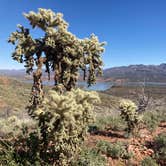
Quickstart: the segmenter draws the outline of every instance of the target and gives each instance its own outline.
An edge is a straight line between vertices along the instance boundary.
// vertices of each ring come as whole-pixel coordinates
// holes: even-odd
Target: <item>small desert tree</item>
[[[26,72],[30,74],[33,72],[33,81],[32,92],[29,106],[28,107],[28,111],[29,115],[37,120],[40,131],[39,141],[40,143],[39,152],[40,156],[44,161],[58,165],[69,165],[71,161],[79,149],[80,145],[84,139],[85,132],[88,125],[92,118],[93,103],[99,100],[99,99],[96,93],[92,93],[77,89],[75,89],[79,74],[82,69],[83,73],[83,78],[89,86],[96,82],[96,76],[102,74],[102,64],[101,55],[104,50],[104,43],[100,43],[97,38],[93,33],[90,38],[80,39],[68,31],[68,23],[63,19],[63,15],[60,13],[55,13],[51,10],[41,9],[40,7],[38,13],[32,12],[32,11],[24,15],[29,21],[32,27],[41,29],[44,33],[44,36],[34,39],[30,34],[30,29],[25,28],[21,25],[18,25],[19,30],[12,33],[9,39],[9,42],[16,45],[15,50],[12,55],[13,59],[21,63],[25,63]],[[52,71],[54,74],[54,88],[50,91],[48,95],[44,95],[43,91],[42,78],[43,70],[44,66],[48,75],[48,79],[51,79],[50,74]]]

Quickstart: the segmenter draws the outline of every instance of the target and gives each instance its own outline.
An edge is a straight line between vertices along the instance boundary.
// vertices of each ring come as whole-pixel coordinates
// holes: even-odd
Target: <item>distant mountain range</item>
[[[106,81],[120,81],[139,82],[144,82],[142,81],[151,82],[166,82],[166,65],[164,62],[163,64],[157,65],[141,65],[143,64],[138,65],[134,65],[117,67],[109,68],[104,70],[103,73],[104,73],[102,78],[99,80]],[[25,70],[23,69],[19,70],[0,70],[0,75],[18,78],[21,79],[30,77],[27,75],[25,75]]]
[[[133,65],[127,66],[115,67],[107,69],[104,70],[104,76],[103,74],[104,80],[108,79],[107,80],[111,79],[111,80],[115,81],[119,79],[133,82],[137,82],[139,81],[144,82],[142,81],[151,82],[166,82],[166,65],[164,62],[163,64],[157,65],[145,65],[139,64],[141,65]]]
[[[0,76],[5,76],[19,78],[24,78],[26,73],[25,74],[25,70],[23,69],[15,70],[17,69],[0,69]]]

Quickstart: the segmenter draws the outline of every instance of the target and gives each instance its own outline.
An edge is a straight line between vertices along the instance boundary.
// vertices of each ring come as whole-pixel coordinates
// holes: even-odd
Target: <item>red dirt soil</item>
[[[166,122],[162,123],[161,123],[153,133],[149,132],[146,128],[144,128],[139,131],[139,137],[131,138],[125,138],[124,136],[124,132],[112,131],[111,130],[107,131],[103,131],[98,134],[89,135],[87,141],[87,145],[90,147],[95,147],[96,143],[101,140],[103,141],[107,141],[113,143],[120,141],[120,142],[124,142],[128,143],[128,151],[133,153],[134,155],[134,157],[129,161],[131,166],[139,166],[141,161],[146,157],[148,156],[152,156],[154,152],[153,151],[151,148],[146,147],[146,144],[152,142],[153,142],[154,137],[155,137],[161,133],[166,133]],[[127,166],[129,165],[128,161],[122,160],[117,160],[113,159],[110,157],[106,157],[106,158],[108,162],[108,166]]]
[[[0,76],[0,83],[4,85],[9,85],[10,81],[8,78],[4,76]]]

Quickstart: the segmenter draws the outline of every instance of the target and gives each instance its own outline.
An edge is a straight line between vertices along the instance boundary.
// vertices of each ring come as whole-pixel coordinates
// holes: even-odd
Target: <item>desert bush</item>
[[[125,129],[126,128],[126,124],[124,120],[122,119],[120,118],[122,117],[116,116],[104,116],[102,117],[96,117],[96,119],[95,124],[98,130],[103,130],[107,129],[105,130],[111,129],[115,131],[120,131]]]
[[[153,132],[158,126],[160,122],[160,118],[158,113],[154,111],[148,111],[150,112],[145,112],[143,115],[143,116],[142,120],[144,124],[145,124],[149,131]]]
[[[91,134],[97,134],[99,130],[99,128],[95,125],[91,124],[88,126],[88,130],[87,131]]]
[[[120,103],[119,110],[120,108],[121,113],[120,115],[123,120],[127,123],[127,132],[130,133],[134,134],[135,136],[135,132],[138,128],[138,124],[140,123],[141,119],[141,117],[136,110],[137,110],[137,105],[136,107],[135,103],[130,100],[122,100]]]
[[[163,133],[159,135],[154,139],[153,147],[154,153],[155,151],[154,156],[155,158],[161,166],[162,166],[166,165],[166,133]]]
[[[106,166],[106,161],[105,157],[102,156],[100,152],[96,149],[92,148],[83,148],[79,156],[75,161],[75,162],[72,163],[72,166]]]
[[[166,110],[164,109],[160,109],[155,111],[160,122],[166,122]]]
[[[13,154],[14,150],[12,146],[11,145],[10,143],[9,145],[7,141],[7,144],[4,140],[3,142],[0,138],[0,164],[1,166],[5,165],[10,166],[19,166],[13,158]]]
[[[97,144],[97,146],[102,153],[106,154],[106,155],[115,159],[119,159],[120,158],[125,159],[129,159],[131,158],[133,154],[130,152],[128,152],[127,147],[128,146],[124,143],[120,142],[115,143],[111,143],[104,141],[99,141]]]
[[[50,164],[42,159],[40,152],[42,153],[43,152],[39,150],[42,150],[41,140],[39,138],[38,131],[30,132],[28,130],[27,126],[23,126],[22,131],[22,133],[14,139],[15,138],[5,139],[1,139],[0,142],[0,164],[5,165],[5,164],[11,166],[50,166],[53,164]],[[48,156],[51,157],[53,156]]]
[[[141,161],[141,166],[158,166],[158,165],[154,159],[151,157],[149,156],[145,158]]]
[[[21,132],[22,127],[24,126],[28,126],[30,127],[35,126],[35,122],[32,120],[28,118],[26,119],[21,119],[16,116],[11,116],[5,119],[3,118],[0,119],[0,124],[1,128],[0,129],[0,135],[3,137],[8,137],[11,136],[9,137],[13,136],[14,137],[18,136]]]

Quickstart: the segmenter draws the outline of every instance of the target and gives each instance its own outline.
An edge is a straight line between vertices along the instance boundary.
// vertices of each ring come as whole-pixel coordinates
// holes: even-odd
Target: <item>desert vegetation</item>
[[[39,9],[36,13],[32,11],[24,15],[32,27],[44,31],[44,36],[37,38],[33,38],[30,33],[30,29],[26,28],[19,24],[18,29],[10,35],[8,42],[16,46],[11,58],[16,61],[25,65],[26,72],[33,76],[33,83],[28,83],[22,82],[15,79],[1,76],[0,79],[0,165],[15,166],[98,166],[117,166],[121,165],[128,166],[166,166],[166,123],[165,96],[164,92],[166,87],[153,87],[155,86],[144,87],[124,86],[116,85],[105,91],[91,91],[76,87],[81,75],[88,86],[95,84],[97,76],[102,75],[102,67],[103,63],[101,57],[104,50],[105,43],[100,43],[97,37],[93,33],[89,38],[79,39],[75,35],[68,31],[68,24],[63,18],[62,13],[55,13],[51,10],[43,9]],[[43,69],[45,69],[49,80],[53,79],[54,84],[50,86],[43,86]]]
[[[158,99],[153,101],[157,102],[157,106],[150,102],[146,111],[138,115],[141,116],[141,122],[138,126],[139,131],[136,135],[132,136],[127,134],[127,130],[128,126],[126,121],[120,116],[121,112],[119,108],[121,100],[125,98],[123,97],[112,95],[108,95],[109,90],[106,92],[95,92],[98,94],[101,101],[94,106],[94,110],[91,117],[96,119],[90,122],[87,135],[85,138],[85,142],[79,147],[81,148],[75,159],[73,159],[71,165],[143,165],[148,165],[153,163],[153,165],[165,165],[164,154],[164,142],[165,136],[161,133],[165,133],[165,125],[166,121],[165,117],[165,105],[158,102],[160,96],[158,93]],[[6,115],[6,109],[1,108],[1,128],[0,130],[2,143],[1,141],[1,164],[6,163],[11,166],[13,161],[14,165],[18,165],[19,161],[15,162],[11,156],[15,153],[13,148],[15,146],[11,140],[13,140],[13,137],[28,141],[25,147],[29,145],[32,140],[36,140],[37,133],[32,133],[33,131],[39,132],[38,123],[27,115],[27,110],[23,109],[17,109],[17,101],[16,104],[10,105],[10,100],[15,100],[18,98],[13,98],[13,95],[10,95],[6,101],[5,97],[2,101],[11,106],[11,110],[9,114],[10,115]],[[20,87],[23,87],[24,91],[28,94],[24,96],[23,101],[25,100],[25,103],[20,102],[20,104],[25,104],[26,106],[29,96],[31,84],[24,83],[8,78],[9,83],[6,86],[6,93],[8,92],[8,88],[11,92]],[[26,159],[32,162],[31,160],[35,160],[36,164],[40,165],[37,158],[33,157]],[[126,93],[131,101],[130,95],[131,95],[135,102],[137,97],[133,98],[133,93],[131,94]],[[53,87],[45,87],[45,91],[47,92]],[[20,95],[20,91],[15,91],[15,95],[18,96]],[[31,143],[31,145],[35,146],[36,142]],[[1,80],[1,85],[5,84]],[[31,132],[31,137],[27,134]],[[18,149],[19,142],[18,140],[17,145]],[[1,91],[0,93],[5,93],[5,92]],[[9,143],[7,140],[10,140],[10,145]],[[125,154],[120,154],[123,152]]]
[[[11,162],[23,165],[37,165],[35,164],[45,165],[49,164],[54,165],[71,165],[71,163],[79,152],[81,144],[83,143],[88,125],[93,119],[92,112],[94,103],[99,102],[99,99],[97,93],[84,91],[79,89],[75,89],[76,83],[78,79],[78,74],[79,70],[83,70],[83,79],[87,81],[88,86],[96,82],[96,74],[101,74],[102,61],[100,56],[104,50],[104,43],[99,43],[98,39],[93,33],[89,38],[83,39],[79,39],[68,31],[68,23],[63,19],[63,15],[60,13],[55,14],[53,11],[39,8],[38,13],[32,12],[23,15],[30,21],[32,28],[38,27],[46,33],[43,38],[33,39],[30,34],[30,30],[20,25],[18,25],[19,30],[12,33],[9,39],[9,43],[16,45],[15,50],[12,55],[12,58],[20,63],[25,63],[26,71],[29,74],[33,72],[33,82],[30,102],[27,108],[29,116],[37,122],[37,129],[28,133],[28,127],[23,126],[27,131],[16,138],[13,136],[12,145],[7,141],[3,141],[2,145],[8,145],[11,155],[9,157],[7,152],[2,149],[2,154],[6,159],[2,161],[2,165]],[[48,77],[50,80],[50,71],[54,71],[54,87],[46,94],[44,94],[42,82],[42,67],[45,66]],[[11,118],[6,122],[13,120],[17,124],[17,119]],[[10,146],[14,150],[10,151]],[[34,73],[34,67],[37,68]]]

